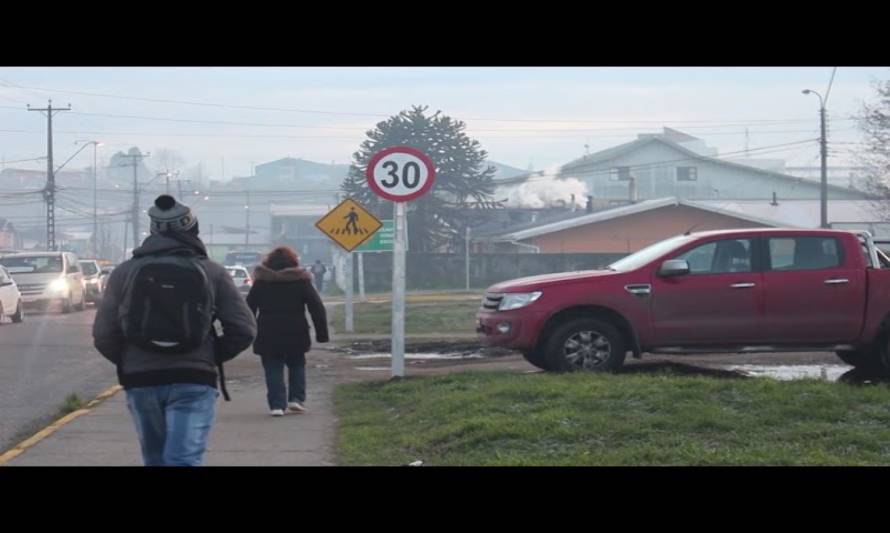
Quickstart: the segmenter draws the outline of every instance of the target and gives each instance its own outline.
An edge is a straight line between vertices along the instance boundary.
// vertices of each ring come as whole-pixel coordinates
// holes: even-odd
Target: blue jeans
[[[295,402],[304,403],[306,398],[305,373],[305,353],[298,353],[283,357],[261,355],[267,387],[267,400],[270,409],[287,409],[287,402]],[[284,379],[284,365],[288,367],[288,385],[286,389]]]
[[[140,443],[145,466],[201,466],[215,412],[215,404],[219,393],[211,386],[195,384],[172,384],[160,386],[132,388],[126,391],[128,408],[132,415]]]

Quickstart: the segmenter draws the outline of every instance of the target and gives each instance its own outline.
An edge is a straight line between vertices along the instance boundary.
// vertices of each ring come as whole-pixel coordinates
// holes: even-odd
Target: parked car
[[[231,251],[226,254],[224,261],[224,266],[231,267],[240,266],[246,268],[248,272],[252,272],[254,268],[262,262],[263,254],[258,252],[244,251]]]
[[[100,289],[103,295],[107,287],[108,280],[112,271],[115,267],[111,265],[102,266],[99,277]]]
[[[101,279],[102,270],[97,260],[80,260],[79,263],[83,273],[86,301],[98,306],[101,302],[104,291]]]
[[[250,291],[252,284],[252,279],[247,269],[241,266],[236,266],[232,267],[226,267],[227,271],[234,281],[236,286],[242,294],[246,295]]]
[[[707,232],[678,236],[655,244],[614,263],[604,270],[545,275],[502,282],[487,289],[477,320],[477,330],[488,344],[521,350],[528,362],[546,370],[563,371],[578,370],[601,371],[615,370],[623,364],[627,351],[637,358],[646,353],[833,351],[847,364],[890,372],[890,258],[876,248],[869,233],[829,230],[750,229]]]
[[[67,313],[73,309],[84,310],[86,299],[82,271],[75,254],[70,252],[23,252],[0,257],[0,265],[4,266],[15,281],[21,293],[23,303],[27,306],[48,306],[54,303],[60,303],[62,312]]]
[[[9,274],[5,267],[0,266],[0,323],[4,316],[8,316],[14,323],[21,323],[24,319],[24,307],[21,294],[15,282]]]

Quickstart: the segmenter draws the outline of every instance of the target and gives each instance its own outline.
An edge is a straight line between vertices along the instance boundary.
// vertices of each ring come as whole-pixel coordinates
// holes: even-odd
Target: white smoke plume
[[[508,194],[507,199],[507,205],[513,207],[539,208],[560,206],[571,207],[574,194],[574,206],[581,207],[586,206],[587,185],[576,178],[557,178],[560,167],[556,165],[548,168],[540,175],[533,175],[526,181],[504,192]]]

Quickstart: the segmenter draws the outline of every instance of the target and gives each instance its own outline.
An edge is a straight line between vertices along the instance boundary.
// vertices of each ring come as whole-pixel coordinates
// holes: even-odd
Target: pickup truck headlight
[[[66,292],[68,289],[68,283],[66,279],[62,278],[59,278],[52,281],[49,285],[49,290],[52,292]]]
[[[543,292],[537,291],[536,292],[526,293],[509,293],[505,294],[499,305],[498,309],[502,311],[518,309],[529,305],[541,297],[542,293]]]

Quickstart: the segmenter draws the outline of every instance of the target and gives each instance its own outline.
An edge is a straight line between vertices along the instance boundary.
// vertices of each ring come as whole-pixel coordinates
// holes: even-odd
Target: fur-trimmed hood
[[[254,279],[271,282],[288,282],[304,280],[308,281],[312,279],[312,275],[306,269],[299,267],[291,267],[280,270],[273,270],[263,265],[258,265],[254,271]]]

